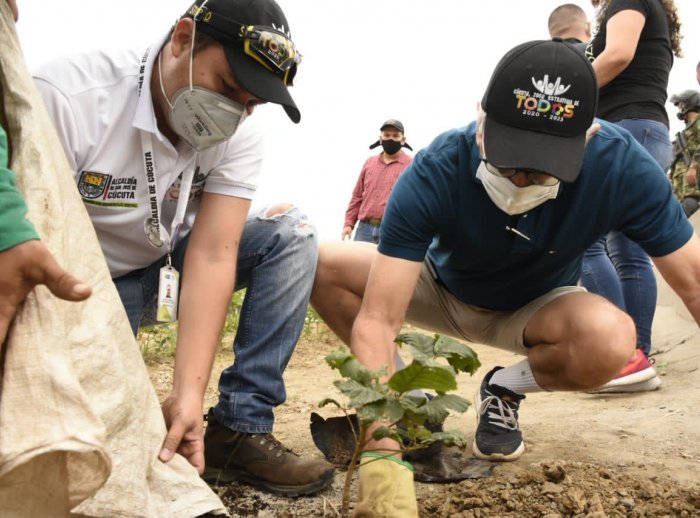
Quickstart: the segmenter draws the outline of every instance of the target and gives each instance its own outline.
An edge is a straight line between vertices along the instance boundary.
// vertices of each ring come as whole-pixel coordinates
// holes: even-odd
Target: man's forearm
[[[362,364],[371,370],[378,370],[384,367],[388,367],[388,371],[389,377],[395,370],[395,346],[393,341],[397,333],[392,330],[390,326],[367,318],[363,318],[360,314],[354,323],[351,334],[351,341],[350,345],[353,353]]]
[[[180,314],[173,384],[173,392],[180,395],[194,391],[198,396],[203,398],[211,373],[213,361],[233,291],[235,279],[235,260],[212,263],[193,257],[188,259],[192,263],[184,276],[179,310]]]

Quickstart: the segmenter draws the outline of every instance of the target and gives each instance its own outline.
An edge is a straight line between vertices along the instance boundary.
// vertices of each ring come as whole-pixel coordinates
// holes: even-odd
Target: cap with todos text
[[[277,3],[273,0],[196,0],[183,16],[195,19],[197,23],[196,30],[208,35],[223,45],[227,59],[236,79],[242,87],[258,98],[268,102],[282,105],[290,119],[297,124],[300,120],[300,113],[288,90],[283,77],[270,71],[257,61],[245,53],[243,40],[239,37],[240,25],[269,27],[283,34],[291,41],[291,36],[286,17]],[[290,71],[290,78],[297,71]]]
[[[592,123],[596,112],[598,96],[597,81],[592,67],[584,55],[571,44],[557,38],[524,43],[512,49],[500,60],[493,73],[481,104],[486,113],[484,132],[485,153],[489,162],[498,167],[537,171],[549,174],[565,182],[574,182],[579,175],[583,160],[586,131]]]

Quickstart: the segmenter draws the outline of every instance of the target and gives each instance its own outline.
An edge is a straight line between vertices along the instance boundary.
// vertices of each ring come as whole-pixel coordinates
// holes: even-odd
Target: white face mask
[[[171,109],[170,118],[170,124],[173,131],[198,152],[221,143],[231,138],[248,114],[244,105],[209,90],[192,86],[193,50],[195,33],[193,29],[189,68],[189,88],[184,88],[175,93],[172,103],[165,93],[162,78],[160,53],[158,59],[159,75],[161,90]]]
[[[507,178],[498,176],[489,172],[482,160],[477,170],[476,177],[480,179],[489,197],[498,208],[510,215],[522,214],[542,204],[548,200],[556,198],[560,187],[559,183],[551,186],[533,185],[522,187],[517,186]]]
[[[235,132],[245,118],[247,113],[244,106],[223,96],[202,88],[192,86],[179,90],[175,95],[171,105],[170,123],[173,130],[186,142],[198,152],[228,140]]]

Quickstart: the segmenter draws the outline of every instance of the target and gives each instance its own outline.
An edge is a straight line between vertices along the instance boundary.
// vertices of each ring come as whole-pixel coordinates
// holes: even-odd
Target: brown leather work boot
[[[294,497],[316,493],[331,484],[335,470],[331,464],[323,460],[311,458],[302,458],[285,447],[271,434],[251,434],[233,431],[218,422],[210,409],[207,418],[207,425],[204,438],[205,450],[205,471],[203,477],[206,482],[213,485],[225,484],[234,481],[242,482],[278,495]]]

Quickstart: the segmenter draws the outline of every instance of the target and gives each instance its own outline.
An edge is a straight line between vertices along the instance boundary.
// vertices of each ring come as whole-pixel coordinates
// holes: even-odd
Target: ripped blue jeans
[[[314,279],[318,253],[317,233],[300,209],[293,207],[285,212],[267,217],[267,207],[248,216],[239,247],[235,290],[247,288],[233,344],[235,358],[234,363],[223,371],[219,380],[219,401],[213,410],[217,420],[233,430],[249,433],[268,433],[272,431],[274,420],[273,408],[285,402],[286,396],[283,374],[293,352],[304,325],[308,303]],[[113,280],[127,312],[134,335],[140,326],[154,323],[160,268],[166,263],[164,258],[149,266]],[[188,238],[184,238],[176,245],[172,258],[173,264],[181,274]]]

